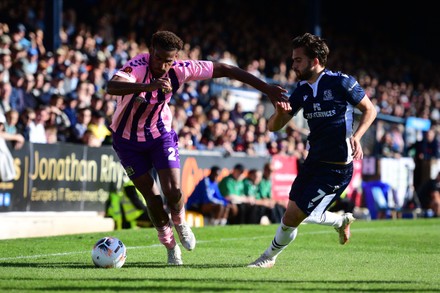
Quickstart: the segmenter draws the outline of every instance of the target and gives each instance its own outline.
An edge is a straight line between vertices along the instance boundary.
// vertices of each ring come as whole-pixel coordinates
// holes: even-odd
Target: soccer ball
[[[96,267],[105,268],[121,268],[124,264],[126,260],[126,247],[120,239],[113,237],[104,237],[97,241],[92,250],[92,260]]]

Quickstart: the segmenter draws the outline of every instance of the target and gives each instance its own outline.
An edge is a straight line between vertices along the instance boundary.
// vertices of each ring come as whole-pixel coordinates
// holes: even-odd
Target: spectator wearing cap
[[[79,68],[78,70],[79,82],[87,82],[88,80],[89,74],[88,67],[86,65],[82,64]]]
[[[35,74],[38,68],[38,63],[39,59],[38,50],[34,48],[30,48],[27,52],[26,58],[23,58],[23,69],[26,74]]]
[[[21,23],[19,23],[12,27],[11,34],[13,43],[18,44],[26,51],[31,47],[31,42],[30,40],[26,38],[26,30],[27,32],[25,25]]]

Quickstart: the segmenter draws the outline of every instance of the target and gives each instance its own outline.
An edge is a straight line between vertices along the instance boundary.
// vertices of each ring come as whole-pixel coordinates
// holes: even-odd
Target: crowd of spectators
[[[175,31],[186,43],[180,58],[203,59],[226,62],[237,65],[263,79],[280,84],[292,91],[296,78],[290,67],[290,40],[296,33],[305,30],[300,26],[292,32],[287,10],[285,16],[266,11],[265,20],[271,26],[254,27],[261,15],[238,1],[224,1],[232,9],[220,9],[218,1],[206,2],[194,0],[182,4],[174,0],[171,6],[162,1],[153,1],[139,7],[138,2],[104,1],[65,1],[62,18],[61,46],[51,51],[45,44],[44,1],[24,1],[18,6],[13,0],[6,0],[1,3],[0,40],[0,113],[6,116],[6,132],[23,135],[26,141],[37,143],[56,143],[63,142],[85,144],[94,147],[112,143],[108,127],[116,106],[116,97],[105,93],[106,84],[118,68],[137,53],[148,51],[149,38],[158,28]],[[374,50],[369,51],[355,42],[351,43],[335,33],[329,41],[344,44],[343,48],[336,45],[330,55],[329,68],[344,71],[356,76],[381,115],[395,119],[378,120],[365,139],[366,155],[397,157],[409,155],[439,158],[440,104],[440,79],[434,66],[420,56],[410,54],[403,49],[390,47],[385,50],[377,43]],[[242,152],[252,155],[287,154],[297,156],[301,161],[307,154],[305,144],[308,131],[301,117],[297,117],[281,133],[270,133],[265,125],[272,106],[262,95],[254,111],[244,111],[242,102],[231,103],[228,88],[244,86],[222,78],[213,82],[190,82],[175,94],[172,106],[174,127],[179,135],[180,148],[190,150],[217,150],[227,154]],[[431,124],[430,136],[420,131],[408,136],[401,121],[412,116],[429,120]]]

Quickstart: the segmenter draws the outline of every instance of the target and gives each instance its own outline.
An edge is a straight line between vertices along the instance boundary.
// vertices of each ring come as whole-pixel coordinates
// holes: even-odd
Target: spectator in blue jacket
[[[209,175],[205,177],[199,182],[190,196],[186,204],[187,210],[194,211],[201,213],[204,217],[209,218],[211,225],[223,225],[227,224],[228,214],[229,216],[230,205],[229,201],[224,198],[221,193],[218,186],[218,180],[220,173],[220,168],[217,166],[212,166]]]

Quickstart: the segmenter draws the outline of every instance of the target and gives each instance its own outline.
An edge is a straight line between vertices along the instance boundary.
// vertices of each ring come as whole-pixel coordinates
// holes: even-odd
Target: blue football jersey
[[[310,131],[308,138],[309,153],[307,159],[315,161],[342,162],[348,162],[352,161],[352,151],[349,139],[353,135],[354,113],[354,108],[362,99],[365,95],[365,92],[354,77],[345,74],[340,72],[333,72],[329,70],[325,70],[319,77],[314,84],[310,84],[306,81],[300,81],[289,99],[292,109],[291,115],[297,114],[300,109],[303,109],[303,116],[307,120]]]

